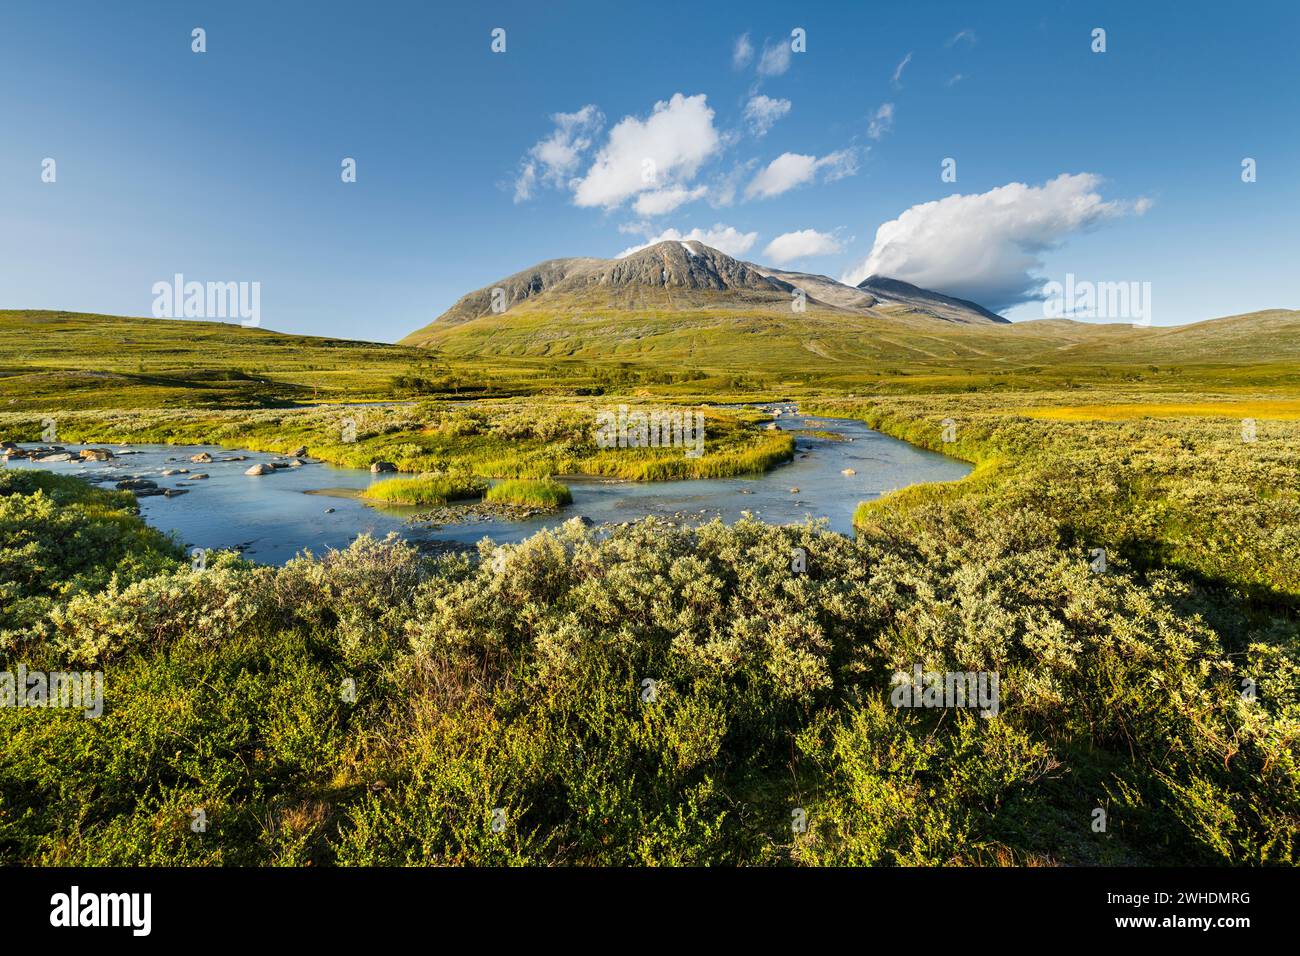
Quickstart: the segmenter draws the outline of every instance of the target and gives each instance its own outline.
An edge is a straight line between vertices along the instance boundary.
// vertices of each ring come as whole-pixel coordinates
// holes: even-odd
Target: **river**
[[[415,542],[471,544],[486,536],[500,542],[516,541],[579,515],[598,523],[632,521],[650,515],[687,524],[719,517],[729,523],[747,514],[778,524],[825,518],[831,530],[849,535],[856,504],[910,484],[957,480],[971,471],[969,464],[890,438],[855,420],[822,418],[785,413],[775,420],[780,429],[829,433],[835,437],[798,434],[794,460],[760,476],[663,482],[636,482],[566,476],[574,502],[556,513],[520,521],[496,519],[433,527],[407,520],[427,508],[374,507],[352,497],[307,493],[327,491],[355,492],[386,476],[317,462],[259,477],[243,474],[253,463],[276,461],[276,455],[206,446],[141,445],[119,446],[136,452],[105,462],[38,463],[14,458],[7,468],[37,467],[79,476],[108,487],[121,478],[140,477],[155,481],[160,488],[188,489],[185,495],[140,497],[140,513],[151,526],[173,533],[188,547],[237,548],[252,560],[279,565],[305,549],[319,554],[330,548],[343,548],[362,532],[382,537],[392,531]],[[210,476],[205,480],[191,480],[188,474],[162,475],[162,471],[183,468]],[[188,458],[205,450],[217,461],[194,465]],[[73,453],[87,446],[58,443]],[[220,461],[236,455],[247,456],[243,461]]]

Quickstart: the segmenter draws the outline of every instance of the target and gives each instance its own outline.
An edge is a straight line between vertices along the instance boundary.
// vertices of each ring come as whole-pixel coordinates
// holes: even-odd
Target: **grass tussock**
[[[440,506],[452,501],[480,497],[488,486],[484,479],[469,475],[424,474],[411,478],[400,477],[376,481],[363,492],[363,497],[393,505]]]
[[[572,502],[572,496],[567,486],[548,477],[539,479],[506,479],[490,487],[484,497],[487,501],[551,509],[557,509]]]

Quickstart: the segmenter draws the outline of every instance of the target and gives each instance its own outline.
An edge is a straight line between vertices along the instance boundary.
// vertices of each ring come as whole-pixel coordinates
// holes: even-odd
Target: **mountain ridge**
[[[697,309],[755,309],[761,312],[787,314],[801,291],[804,307],[885,318],[899,309],[941,320],[965,323],[1007,323],[1005,319],[975,303],[923,289],[886,277],[871,277],[856,288],[824,275],[783,270],[735,258],[697,240],[664,240],[613,259],[571,257],[546,260],[462,296],[430,324],[407,335],[399,342],[417,345],[453,325],[545,306],[561,312],[574,305],[619,312],[652,309],[685,312]]]

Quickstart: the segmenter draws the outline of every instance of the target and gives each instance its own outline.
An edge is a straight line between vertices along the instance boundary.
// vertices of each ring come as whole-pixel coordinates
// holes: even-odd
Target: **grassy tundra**
[[[1168,418],[1080,422],[1039,414],[1055,397],[939,397],[829,403],[820,411],[858,415],[882,428],[940,448],[942,419],[957,421],[956,452],[981,464],[965,482],[906,490],[862,510],[855,540],[809,526],[779,528],[752,521],[675,529],[649,521],[605,535],[573,523],[481,557],[422,558],[402,543],[360,540],[349,549],[266,569],[224,555],[197,572],[125,511],[123,498],[29,471],[0,475],[0,527],[6,528],[3,656],[9,664],[103,669],[109,690],[104,717],[91,722],[74,712],[0,709],[0,854],[7,862],[208,864],[647,863],[805,864],[1296,863],[1300,813],[1300,639],[1296,623],[1296,424],[1260,418],[1257,441],[1240,450],[1237,420]],[[892,707],[892,674],[923,669],[1000,673],[999,715]],[[212,822],[204,835],[188,828],[194,806]],[[1108,549],[1106,573],[1097,573],[1092,548]],[[806,554],[806,571],[792,569],[794,548]]]
[[[74,711],[0,707],[0,862],[34,864],[1296,864],[1300,853],[1300,423],[1287,352],[1271,364],[1232,352],[1262,347],[1246,336],[1220,338],[1224,365],[1207,350],[1104,366],[1102,333],[1052,360],[1014,368],[1008,352],[941,367],[920,363],[769,375],[759,358],[744,376],[784,394],[817,395],[816,412],[857,417],[888,433],[977,463],[963,482],[909,488],[859,509],[856,537],[750,520],[690,528],[645,521],[623,529],[585,529],[579,522],[474,556],[422,557],[402,542],[360,539],[348,549],[265,568],[222,553],[196,571],[175,544],[141,524],[130,496],[35,471],[0,472],[0,668],[102,669],[106,688],[104,716],[89,721]],[[382,457],[409,471],[505,478],[500,495],[545,498],[543,477],[573,470],[653,478],[774,464],[789,450],[745,412],[710,410],[706,454],[675,471],[656,450],[599,450],[590,441],[594,397],[350,409],[356,441],[341,441],[343,409],[266,408],[284,397],[267,393],[243,409],[201,407],[208,385],[167,386],[181,407],[161,409],[153,392],[131,406],[115,380],[97,382],[53,409],[63,440],[207,442],[285,452],[300,444],[326,459],[360,466]],[[894,706],[894,674],[922,671],[998,673],[999,713]],[[311,350],[263,375],[271,388],[364,395],[365,371],[294,368]],[[49,383],[0,381],[14,400],[0,420],[1,437],[36,437]],[[629,390],[707,389],[740,371],[683,366],[681,382],[634,382]],[[485,377],[483,388],[527,387],[527,355],[506,375]],[[564,389],[590,387],[605,371],[590,367],[562,380]],[[190,828],[197,807],[210,823],[204,834]]]

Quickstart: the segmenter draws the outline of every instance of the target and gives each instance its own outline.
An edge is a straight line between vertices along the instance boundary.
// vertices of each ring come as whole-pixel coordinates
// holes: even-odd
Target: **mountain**
[[[485,362],[502,373],[521,366],[548,371],[638,367],[648,375],[670,378],[684,373],[729,376],[767,375],[780,382],[813,380],[855,387],[871,380],[901,378],[913,385],[968,381],[978,373],[997,383],[1005,375],[1028,376],[1044,385],[1096,379],[1105,369],[1130,369],[1133,377],[1168,376],[1175,365],[1190,382],[1188,367],[1300,361],[1300,312],[1276,310],[1176,327],[1152,327],[1055,319],[1011,323],[978,304],[877,274],[854,287],[825,276],[790,271],[739,260],[697,241],[658,243],[618,259],[552,259],[466,295],[436,321],[404,338],[400,344],[436,350],[444,362]],[[491,310],[493,288],[498,289],[503,311]],[[791,307],[800,289],[807,305],[801,312]]]
[[[540,303],[552,307],[575,301],[591,302],[601,308],[619,310],[660,307],[776,306],[788,308],[793,288],[789,283],[765,276],[758,268],[696,241],[664,241],[618,259],[570,258],[549,260],[466,294],[434,322],[441,324],[454,324]],[[493,309],[493,290],[501,290],[497,297],[503,308]]]
[[[870,295],[881,305],[902,305],[915,312],[928,312],[938,318],[960,322],[969,322],[981,319],[998,323],[1009,323],[1009,320],[973,302],[924,289],[900,280],[872,274],[855,287]]]
[[[791,319],[797,293],[802,290],[805,311],[879,318],[924,318],[970,324],[1002,323],[1007,321],[980,306],[883,277],[872,277],[858,289],[825,276],[786,271],[736,259],[697,240],[670,240],[654,244],[617,259],[569,258],[548,260],[465,295],[432,323],[402,339],[402,344],[425,345],[455,335],[454,327],[483,320],[497,326],[502,321],[541,313],[579,315],[588,320],[593,312],[609,317],[630,313],[694,313],[704,310],[729,318],[735,313]]]

